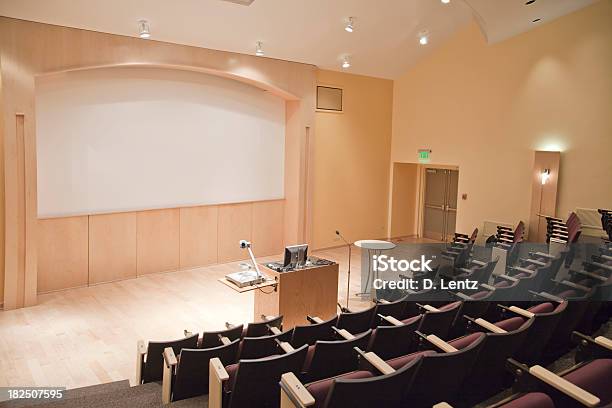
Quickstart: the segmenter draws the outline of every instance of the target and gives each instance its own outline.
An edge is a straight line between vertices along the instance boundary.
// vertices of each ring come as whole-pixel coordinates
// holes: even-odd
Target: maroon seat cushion
[[[480,299],[486,296],[491,292],[487,291],[480,291],[482,292],[478,292],[472,295],[471,296],[472,299]]]
[[[226,366],[225,369],[229,376],[228,380],[224,382],[224,389],[226,392],[230,392],[233,387],[233,384],[235,380],[236,374],[238,367],[238,363],[237,363]]]
[[[501,405],[501,407],[508,408],[556,408],[553,402],[548,395],[541,393],[532,392],[513,400],[505,404]]]
[[[526,278],[531,276],[531,275],[525,272],[521,272],[523,273],[520,273],[514,276],[517,278]]]
[[[565,375],[563,378],[597,396],[601,401],[602,406],[612,402],[612,388],[610,380],[612,377],[612,359],[597,359]]]
[[[438,308],[439,311],[446,311],[454,308],[459,306],[461,303],[461,301],[458,301],[450,303]]]
[[[307,354],[304,363],[303,367],[303,371],[307,372],[310,366],[314,355],[315,349],[315,345],[312,345],[308,347]]]
[[[416,321],[422,317],[420,315],[416,315],[418,316],[411,317],[407,319],[402,320],[401,322],[406,325],[410,324]]]
[[[535,314],[540,313],[548,313],[552,312],[555,308],[553,304],[549,302],[546,302],[532,307],[527,310]]]
[[[463,336],[454,340],[448,342],[449,344],[459,350],[463,349],[471,344],[476,340],[483,334],[479,332],[477,332],[469,335]]]
[[[572,289],[570,289],[559,293],[555,296],[557,296],[564,299],[573,297],[577,296],[577,294],[576,290]]]
[[[436,353],[432,351],[421,351],[410,354],[394,358],[386,361],[391,367],[397,370],[401,368],[418,357],[422,355],[426,355]]]
[[[510,284],[510,282],[506,280],[502,280],[494,285],[494,287],[499,288],[508,287]]]
[[[368,371],[354,371],[352,372],[329,378],[313,382],[307,385],[306,388],[315,399],[315,403],[314,407],[321,407],[325,401],[326,398],[333,381],[336,379],[357,379],[370,378],[374,375]]]
[[[495,323],[496,326],[504,330],[508,331],[512,331],[516,330],[522,326],[522,325],[525,321],[526,320],[521,317],[511,317],[513,318],[506,319]]]

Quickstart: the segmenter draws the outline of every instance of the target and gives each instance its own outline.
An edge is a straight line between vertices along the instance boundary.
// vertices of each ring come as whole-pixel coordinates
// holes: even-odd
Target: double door
[[[425,171],[425,188],[423,212],[423,237],[443,241],[450,241],[454,237],[456,221],[458,186],[458,170],[443,169],[435,168],[427,168]]]

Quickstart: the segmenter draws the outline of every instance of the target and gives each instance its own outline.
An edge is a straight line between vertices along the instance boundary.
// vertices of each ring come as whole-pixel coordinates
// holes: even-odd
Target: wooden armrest
[[[314,323],[319,324],[325,322],[322,319],[316,316],[315,316],[311,318]]]
[[[223,390],[223,382],[228,380],[229,376],[220,359],[215,357],[209,360],[209,389],[208,408],[222,408]]]
[[[224,336],[222,336],[221,335],[220,340],[223,345],[227,345],[231,344],[231,340],[228,338]]]
[[[599,256],[601,257],[601,258],[608,261],[612,261],[612,256],[607,255],[603,254]]]
[[[520,315],[527,318],[531,318],[535,316],[535,314],[531,312],[524,309],[520,308],[516,306],[511,306],[506,309],[516,314]]]
[[[147,353],[147,348],[143,340],[137,340],[137,350],[136,373],[136,384],[140,385],[142,381],[142,371],[145,357]]]
[[[534,273],[534,271],[526,268],[520,267],[513,267],[510,269],[515,270],[521,272],[527,273],[530,274],[530,275]]]
[[[541,298],[557,302],[559,302],[559,303],[564,301],[564,299],[546,292],[541,292],[537,293],[533,291],[528,291],[531,293],[536,296],[541,297]]]
[[[454,408],[451,405],[445,402],[441,402],[439,403],[434,405],[432,408]]]
[[[583,263],[586,267],[587,265],[595,268],[604,269],[608,271],[612,271],[612,265],[609,265],[598,262],[588,262],[588,261]]]
[[[445,352],[454,352],[458,351],[456,348],[446,342],[435,335],[430,334],[425,337],[427,341],[434,345]]]
[[[573,270],[572,272],[597,280],[601,281],[602,282],[606,282],[607,280],[608,279],[600,275],[582,270]]]
[[[490,291],[495,291],[496,289],[496,288],[490,285],[486,284],[482,284],[480,285],[483,289],[484,288]]]
[[[556,257],[552,255],[547,253],[541,252],[529,252],[529,255],[532,256],[545,257],[543,258],[553,259]]]
[[[612,340],[606,337],[602,336],[599,336],[594,339],[594,341],[595,343],[609,350],[612,350]]]
[[[577,289],[585,292],[589,292],[591,289],[589,287],[572,282],[570,281],[564,280],[558,283],[561,284],[561,285],[575,289]]]
[[[424,309],[431,312],[439,312],[440,310],[430,305],[426,304],[427,305],[423,305],[423,309]]]
[[[506,241],[508,242],[503,241],[499,241],[496,243],[496,247],[503,249],[508,249],[512,247],[511,242],[512,241]]]
[[[192,332],[188,330],[185,330],[183,331],[184,337],[189,337],[193,336],[193,333]]]
[[[561,244],[565,244],[566,242],[566,241],[558,239],[554,237],[551,237],[549,241],[550,242]]]
[[[460,292],[456,292],[458,293],[453,294],[463,300],[468,301],[472,301],[473,299],[471,297]]]
[[[162,404],[168,404],[171,402],[172,386],[172,380],[174,369],[177,364],[177,359],[173,350],[171,346],[164,349],[163,354],[164,364],[163,368],[162,385]]]
[[[546,266],[546,263],[537,260],[529,259],[523,259],[524,262],[533,264],[539,266]]]
[[[389,304],[390,302],[384,299],[379,299],[378,302],[384,304]]]
[[[287,354],[292,352],[296,350],[295,349],[290,343],[286,342],[279,342],[279,345],[283,351]]]
[[[269,328],[270,332],[274,335],[276,335],[281,334],[281,330],[277,327],[274,326],[270,327]]]
[[[369,352],[365,353],[357,348],[357,349],[361,356],[367,360],[369,364],[377,370],[384,375],[390,374],[396,371],[394,369],[377,355],[373,352]]]
[[[338,329],[337,327],[333,326],[332,325],[332,329],[342,337],[346,340],[351,340],[355,338],[355,336],[353,335],[345,329]]]
[[[225,322],[225,325],[226,329],[230,329],[234,327],[235,327],[235,325],[231,323],[227,322]]]
[[[387,316],[379,315],[381,318],[395,326],[402,326],[405,324],[403,323],[397,319],[391,316]]]
[[[518,279],[507,275],[498,275],[497,278],[501,278],[509,281],[514,282],[518,281]]]
[[[594,395],[581,388],[539,365],[529,368],[529,373],[540,380],[565,394],[575,400],[589,407],[594,407],[599,404],[600,399]]]
[[[281,386],[281,408],[299,408],[311,406],[315,404],[315,399],[295,375],[292,371],[281,375],[280,388]]]
[[[481,266],[484,266],[488,263],[479,260],[473,259],[472,258],[471,263],[474,264]]]
[[[478,318],[474,320],[474,324],[475,323],[484,328],[494,333],[507,333],[507,331],[491,323],[486,320],[481,318]]]

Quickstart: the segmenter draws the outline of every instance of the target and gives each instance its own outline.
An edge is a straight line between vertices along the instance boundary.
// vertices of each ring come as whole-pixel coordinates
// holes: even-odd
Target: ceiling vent
[[[224,1],[238,4],[240,5],[249,6],[255,1],[253,0],[222,0]]]

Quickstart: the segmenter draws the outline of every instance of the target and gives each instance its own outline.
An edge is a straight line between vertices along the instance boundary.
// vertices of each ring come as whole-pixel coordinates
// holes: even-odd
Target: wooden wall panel
[[[252,238],[253,250],[256,256],[262,256],[277,255],[283,253],[284,233],[284,201],[279,200],[273,201],[252,202],[253,209]]]
[[[547,222],[545,218],[537,215],[539,214],[556,216],[558,181],[560,162],[560,152],[556,151],[535,151],[532,178],[532,190],[530,216],[528,230],[528,240],[534,242],[545,242]],[[547,168],[550,172],[550,176],[546,183],[542,185],[542,179],[541,174]],[[568,216],[566,214],[561,214],[562,219]]]
[[[74,217],[47,219],[39,220],[38,225],[38,293],[68,288],[84,286],[88,285],[88,216],[83,216]]]
[[[180,208],[180,267],[181,269],[213,264],[217,262],[218,206],[199,206],[197,207]]]
[[[137,269],[136,257],[137,245],[136,239],[137,233],[137,212],[121,213],[95,215],[89,216],[89,284],[94,284],[136,277]]]
[[[176,209],[168,209],[137,212],[137,275],[159,272],[179,270],[179,247],[180,211],[177,207]]]
[[[251,240],[252,222],[252,203],[242,203],[240,204],[224,205],[219,207],[218,224],[218,262],[221,263],[247,259],[249,255],[247,251],[239,247],[240,239]]]

